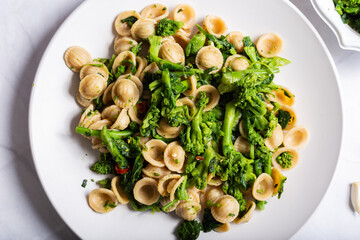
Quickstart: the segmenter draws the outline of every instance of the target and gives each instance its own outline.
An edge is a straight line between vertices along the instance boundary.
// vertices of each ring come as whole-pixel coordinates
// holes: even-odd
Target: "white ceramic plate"
[[[351,50],[360,51],[360,34],[354,30],[348,25],[343,23],[340,16],[335,9],[334,5],[333,0],[311,0],[311,2],[316,11],[323,20],[332,30],[335,34],[338,40],[339,44],[341,48]]]
[[[151,239],[172,239],[174,231],[180,220],[171,215],[147,212],[143,213],[132,211],[126,206],[120,206],[108,214],[97,214],[90,209],[87,203],[87,194],[97,186],[89,181],[85,189],[80,186],[83,179],[92,179],[99,180],[104,178],[91,172],[88,168],[98,159],[98,153],[90,148],[90,143],[74,132],[81,112],[74,98],[79,79],[64,64],[63,53],[71,45],[81,45],[95,57],[108,57],[112,55],[113,22],[117,14],[125,10],[140,10],[150,2],[145,0],[129,1],[110,0],[104,1],[89,0],[85,2],[65,21],[48,46],[37,72],[31,97],[29,123],[32,152],[39,177],[52,204],[64,220],[82,239],[142,239],[150,236]],[[300,151],[300,161],[295,169],[286,173],[288,180],[281,200],[271,199],[263,212],[257,212],[248,224],[231,226],[231,231],[222,234],[214,233],[201,234],[201,238],[214,239],[233,239],[241,235],[241,239],[287,239],[297,231],[312,214],[320,202],[328,187],[336,167],[340,149],[342,134],[342,111],[337,76],[333,61],[318,34],[306,19],[289,1],[269,0],[230,0],[223,4],[216,0],[191,1],[197,13],[197,18],[200,22],[207,14],[216,14],[225,20],[230,30],[239,30],[250,35],[255,40],[261,33],[274,32],[282,36],[285,44],[281,56],[290,59],[293,63],[281,69],[281,73],[276,76],[275,81],[290,88],[296,96],[297,101],[295,106],[300,124],[306,126],[311,134],[311,139],[306,148]],[[176,6],[177,1],[161,1],[172,10]]]

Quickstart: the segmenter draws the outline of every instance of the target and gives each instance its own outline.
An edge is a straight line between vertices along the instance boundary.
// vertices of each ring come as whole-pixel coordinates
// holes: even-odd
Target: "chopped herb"
[[[168,9],[165,7],[162,9],[164,11]]]
[[[264,189],[257,189],[257,191],[256,189],[257,193],[262,194],[264,191]]]
[[[91,182],[94,182],[94,179],[91,179]]]
[[[174,159],[174,162],[177,164],[179,164],[179,160],[178,159]]]
[[[219,207],[220,207],[220,204],[213,203],[211,200],[208,200],[206,204],[207,204],[208,207],[214,207],[212,206]]]
[[[158,173],[153,173],[154,176],[160,176],[160,174]]]
[[[84,189],[86,187],[87,183],[88,180],[86,179],[84,179],[81,185]]]
[[[118,206],[114,203],[111,203],[109,200],[105,202],[107,203],[104,204],[104,206],[107,212],[109,209],[110,208],[114,208]]]
[[[230,218],[231,217],[234,217],[236,215],[233,213],[229,213]]]
[[[176,12],[179,13],[183,11],[183,9],[180,9]]]

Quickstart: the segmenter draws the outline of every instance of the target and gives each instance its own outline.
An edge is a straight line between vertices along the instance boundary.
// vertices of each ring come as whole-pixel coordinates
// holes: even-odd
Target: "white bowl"
[[[332,30],[335,34],[339,42],[340,47],[344,49],[351,50],[360,51],[360,34],[354,30],[348,25],[343,23],[341,17],[337,12],[334,5],[333,0],[310,0],[313,6],[318,14],[323,20]]]

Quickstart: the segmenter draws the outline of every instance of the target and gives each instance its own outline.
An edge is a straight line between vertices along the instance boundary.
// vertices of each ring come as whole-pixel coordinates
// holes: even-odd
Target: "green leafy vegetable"
[[[360,1],[358,0],[334,0],[335,8],[341,17],[342,21],[346,24],[347,24],[355,30],[360,33]]]
[[[138,19],[138,18],[134,16],[130,16],[121,20],[121,23],[127,23],[129,27],[130,26],[131,27]]]
[[[87,183],[88,180],[86,179],[84,179],[81,185],[84,189],[86,187]]]
[[[99,180],[98,183],[104,188],[111,189],[111,180],[110,178],[106,178],[102,180]]]
[[[205,232],[209,232],[217,228],[222,226],[223,224],[215,220],[211,213],[210,209],[208,208],[207,207],[204,211],[203,222],[202,220],[203,231]]]
[[[170,20],[166,18],[164,18],[160,20],[156,27],[155,34],[159,36],[165,37],[174,35],[176,32],[184,26],[184,23],[180,21]]]
[[[293,154],[291,154],[291,153],[287,151],[282,153],[276,158],[276,161],[282,166],[280,167],[287,169],[285,168],[290,168],[292,165],[292,160]]]
[[[177,229],[176,234],[178,240],[194,240],[198,238],[202,227],[201,223],[197,222],[196,220],[190,221],[184,220]]]

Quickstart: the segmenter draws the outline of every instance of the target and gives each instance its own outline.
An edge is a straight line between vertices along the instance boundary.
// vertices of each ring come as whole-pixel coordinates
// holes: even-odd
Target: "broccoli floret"
[[[152,130],[156,128],[160,119],[160,110],[154,105],[152,105],[146,114],[146,115],[144,119],[140,128],[140,132],[142,136],[149,137],[152,132]]]
[[[184,26],[184,23],[181,21],[170,20],[166,18],[164,18],[157,24],[155,34],[159,36],[165,37],[174,35],[176,32]]]
[[[104,188],[111,189],[111,179],[109,178],[105,178],[105,179],[97,181],[97,183],[98,183]]]
[[[112,159],[111,154],[100,153],[100,158],[90,169],[95,172],[101,174],[114,174],[115,172],[115,164],[116,164]]]
[[[290,168],[292,165],[292,160],[293,154],[291,154],[291,153],[287,151],[282,153],[276,158],[276,161],[280,164],[282,168],[287,169],[285,168]]]
[[[180,225],[176,231],[176,235],[178,239],[179,240],[196,240],[199,236],[200,232],[202,229],[202,224],[196,221],[197,220],[190,221],[184,220]]]
[[[201,91],[199,93],[196,105],[197,108],[194,116],[192,120],[190,125],[184,128],[180,136],[181,140],[181,143],[184,148],[185,151],[193,153],[195,155],[199,155],[203,153],[205,149],[203,135],[201,127],[203,111],[207,104],[209,100],[207,97],[205,92]]]
[[[276,114],[276,116],[278,120],[278,122],[282,128],[283,129],[285,129],[287,127],[288,123],[292,121],[292,117],[290,113],[287,111],[280,109],[279,109]]]

